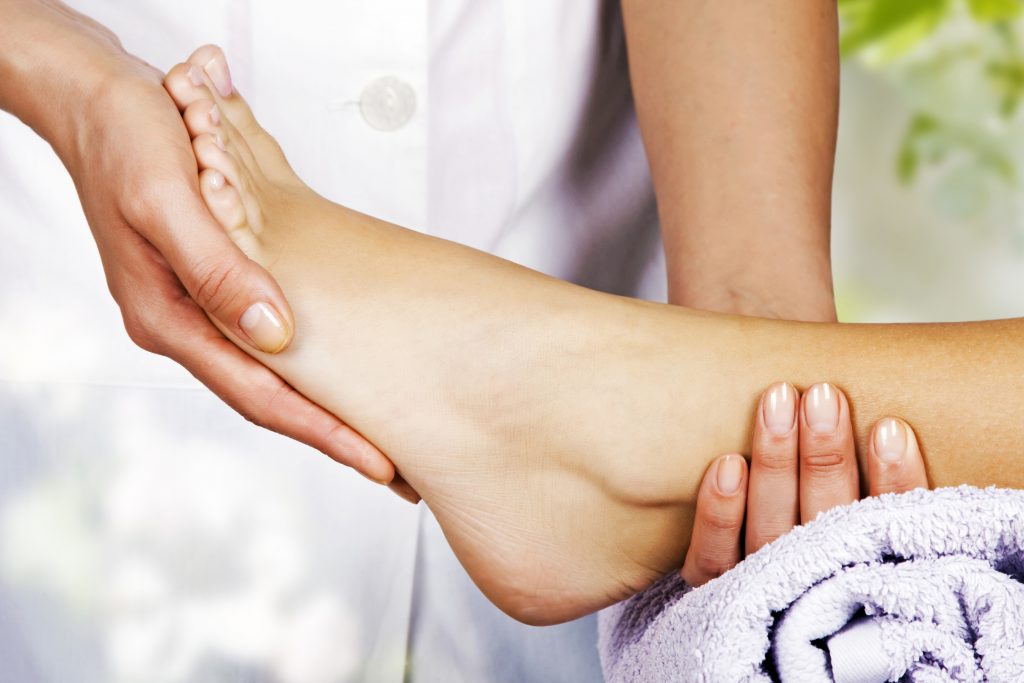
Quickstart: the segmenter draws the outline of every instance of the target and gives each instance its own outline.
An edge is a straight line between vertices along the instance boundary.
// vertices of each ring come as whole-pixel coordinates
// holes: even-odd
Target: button
[[[416,94],[410,85],[394,77],[387,76],[373,80],[362,92],[359,103],[362,116],[369,126],[382,131],[394,131],[405,125],[412,117],[416,108]]]

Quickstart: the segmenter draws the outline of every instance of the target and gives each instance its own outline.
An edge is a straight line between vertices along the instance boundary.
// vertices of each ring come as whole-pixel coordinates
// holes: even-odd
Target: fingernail
[[[875,451],[880,459],[889,463],[896,463],[901,461],[906,453],[907,445],[906,432],[902,422],[892,418],[886,418],[878,423],[875,430],[874,439]]]
[[[225,183],[225,177],[218,171],[212,171],[210,175],[210,186],[213,190],[218,191],[224,187]]]
[[[368,474],[357,470],[357,472],[366,479],[376,484],[384,486],[388,486],[391,482],[386,480],[376,478]]]
[[[214,104],[211,108],[209,112],[209,116],[211,123],[215,126],[220,124],[221,117],[220,116],[219,108]]]
[[[218,92],[223,97],[228,97],[233,91],[232,83],[229,69],[226,61],[222,55],[218,55],[205,64],[204,69]]]
[[[239,325],[256,347],[267,353],[276,353],[284,347],[288,340],[288,329],[275,309],[269,303],[259,302],[249,307],[239,320]]]
[[[813,386],[808,394],[805,404],[805,415],[807,423],[812,432],[820,434],[832,433],[837,429],[839,414],[839,402],[836,390],[827,383],[821,383]]]
[[[226,151],[226,147],[222,137],[219,133],[213,135],[213,140],[214,144],[222,151]]]
[[[770,432],[776,435],[786,435],[793,429],[795,418],[795,394],[788,383],[779,383],[772,386],[763,399],[763,417],[765,424]]]
[[[198,67],[192,64],[189,68],[187,73],[191,83],[195,86],[200,86],[204,85],[204,81],[201,73]]]
[[[736,492],[740,484],[743,470],[740,456],[736,455],[726,455],[719,460],[717,468],[716,480],[717,486],[720,492],[725,495],[730,495]]]

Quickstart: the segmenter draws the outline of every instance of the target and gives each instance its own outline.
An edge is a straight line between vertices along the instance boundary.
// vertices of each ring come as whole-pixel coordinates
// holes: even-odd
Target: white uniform
[[[249,426],[173,363],[134,348],[123,331],[70,180],[44,142],[6,115],[0,125],[0,419],[0,679],[23,681],[279,681],[283,683],[374,682],[592,681],[600,678],[592,618],[550,629],[528,629],[501,614],[481,597],[455,561],[426,506],[412,507],[294,442]],[[632,106],[617,0],[501,1],[313,0],[184,0],[179,2],[82,0],[71,4],[115,30],[129,50],[166,69],[204,41],[225,46],[237,85],[305,181],[332,200],[402,225],[484,249],[562,278],[616,293],[664,298],[664,282],[653,193]]]

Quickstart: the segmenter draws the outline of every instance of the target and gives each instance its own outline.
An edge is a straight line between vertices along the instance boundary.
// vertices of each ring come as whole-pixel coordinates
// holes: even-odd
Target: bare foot
[[[268,268],[287,293],[295,311],[297,332],[290,348],[273,356],[253,354],[310,398],[346,420],[386,452],[435,513],[457,555],[484,593],[511,616],[532,623],[552,623],[593,611],[635,593],[681,563],[680,530],[688,528],[694,491],[708,457],[702,453],[692,469],[690,490],[632,458],[637,449],[663,449],[675,461],[680,441],[666,440],[650,422],[664,419],[663,396],[625,398],[620,390],[651,375],[651,346],[664,343],[639,323],[640,302],[602,295],[555,280],[477,251],[390,225],[330,202],[307,188],[291,169],[277,143],[258,123],[240,95],[220,96],[203,71],[185,63],[172,68],[164,83],[183,113],[198,163],[201,190],[214,217],[250,257]],[[645,443],[623,425],[650,432]],[[670,428],[683,432],[670,416]]]
[[[601,294],[565,283],[475,250],[394,226],[334,204],[307,188],[290,168],[280,148],[234,91],[212,89],[204,71],[181,64],[169,73],[164,84],[182,111],[199,167],[199,186],[213,215],[241,248],[275,276],[293,306],[297,329],[292,346],[272,356],[245,348],[306,396],[345,420],[385,452],[434,512],[455,552],[483,593],[513,617],[536,624],[567,620],[626,598],[682,564],[700,482],[712,453],[747,452],[752,439],[748,417],[762,388],[785,376],[806,387],[824,376],[834,377],[858,407],[857,451],[865,458],[871,421],[896,412],[920,429],[923,443],[930,440],[929,476],[934,484],[1024,485],[1013,454],[1022,437],[1017,405],[1024,365],[1019,343],[1023,322],[1003,321],[962,325],[821,325],[728,317]],[[817,407],[835,418],[842,405],[832,392]],[[217,48],[204,46],[192,62],[206,64]]]

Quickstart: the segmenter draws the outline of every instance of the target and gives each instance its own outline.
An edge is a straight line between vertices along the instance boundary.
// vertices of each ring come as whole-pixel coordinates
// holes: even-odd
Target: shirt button
[[[361,114],[368,125],[380,131],[394,131],[408,123],[416,110],[416,94],[410,85],[394,77],[386,76],[377,79],[368,84],[362,93],[359,102]]]

